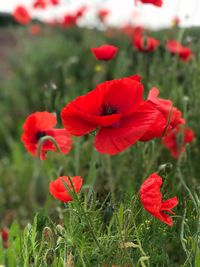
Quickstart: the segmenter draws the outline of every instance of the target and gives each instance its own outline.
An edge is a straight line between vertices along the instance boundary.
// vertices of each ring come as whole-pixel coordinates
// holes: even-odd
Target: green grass
[[[199,39],[198,32],[193,29],[183,32],[183,43],[190,35],[194,41],[190,44],[196,57],[192,62],[185,64],[172,57],[161,47],[154,54],[140,54],[133,50],[129,40],[120,33],[109,37],[101,32],[84,29],[72,29],[65,32],[44,27],[41,36],[32,37],[25,29],[10,30],[17,40],[17,47],[10,51],[6,63],[7,69],[0,82],[1,113],[0,130],[0,221],[2,227],[6,225],[10,228],[9,247],[6,251],[0,242],[0,264],[10,267],[47,266],[117,266],[200,267],[199,235],[200,231],[200,201],[199,197],[200,187],[199,180],[200,166],[199,162],[200,132],[199,120],[200,114],[200,63],[198,43]],[[138,144],[113,157],[98,154],[92,145],[94,137],[92,134],[79,138],[73,138],[73,150],[66,156],[49,152],[47,160],[42,162],[28,154],[20,141],[22,123],[30,113],[40,110],[46,110],[57,113],[60,125],[60,111],[70,100],[91,90],[99,83],[107,80],[139,73],[142,77],[146,96],[153,85],[160,89],[160,97],[171,99],[176,107],[182,110],[189,126],[195,131],[196,139],[186,150],[185,155],[178,160],[172,159],[159,140]],[[174,226],[171,228],[154,218],[143,209],[138,196],[140,185],[151,173],[158,171],[164,179],[163,191],[165,198],[177,196],[180,204],[175,208]],[[52,198],[48,191],[49,182],[61,175],[82,175],[84,182],[81,192],[74,201],[66,205]],[[96,62],[89,49],[104,42],[115,44],[120,48],[117,57],[111,62]],[[153,33],[163,44],[168,37],[180,36],[177,29]]]

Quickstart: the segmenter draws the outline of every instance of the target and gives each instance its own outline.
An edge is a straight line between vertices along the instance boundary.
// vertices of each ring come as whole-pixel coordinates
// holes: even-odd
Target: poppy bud
[[[65,235],[65,228],[63,227],[59,224],[56,226],[56,230],[58,234],[58,235],[63,236]]]
[[[53,237],[53,232],[52,231],[49,227],[45,227],[43,230],[43,236],[45,241],[49,243],[52,243],[53,239],[54,235]]]
[[[173,164],[169,163],[165,163],[167,164],[163,164],[158,167],[158,171],[160,175],[165,174],[165,175],[169,173],[170,173],[173,168]]]

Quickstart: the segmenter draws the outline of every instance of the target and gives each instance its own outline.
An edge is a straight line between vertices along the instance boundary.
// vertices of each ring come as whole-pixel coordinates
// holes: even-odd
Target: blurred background
[[[80,7],[84,5],[88,7],[88,11],[78,24],[83,25],[87,25],[89,26],[96,25],[95,14],[99,8],[107,9],[111,12],[107,22],[110,25],[121,25],[130,22],[151,28],[158,29],[171,26],[172,20],[177,16],[180,20],[180,25],[188,27],[200,25],[200,4],[198,0],[164,0],[163,3],[162,9],[156,7],[152,5],[144,5],[140,3],[135,4],[133,0],[125,0],[121,1],[111,0],[92,0],[88,1],[84,0],[61,0],[59,6],[49,6],[44,10],[34,9],[32,5],[32,0],[20,0],[22,1],[14,0],[0,0],[0,12],[12,12],[17,5],[20,4],[24,5],[30,12],[33,18],[37,18],[45,21],[54,20],[59,20],[67,12],[72,12]]]

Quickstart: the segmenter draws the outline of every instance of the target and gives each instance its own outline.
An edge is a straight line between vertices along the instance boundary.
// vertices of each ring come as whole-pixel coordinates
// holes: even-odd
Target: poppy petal
[[[151,103],[144,102],[138,110],[138,111],[132,114],[121,119],[119,125],[114,126],[100,129],[96,136],[94,146],[100,153],[114,155],[122,151],[132,145],[139,140],[141,136],[145,133],[150,126],[155,120],[158,117],[159,113]]]
[[[56,198],[63,202],[67,202],[66,203],[72,200],[72,198],[68,192],[67,187],[66,189],[65,183],[70,187],[68,188],[72,189],[72,186],[70,181],[68,177],[66,176],[62,176],[53,181],[49,184],[49,192]],[[82,178],[79,176],[73,176],[75,177],[71,177],[71,181],[72,181],[75,192],[78,193],[80,190],[82,186]]]
[[[111,106],[116,107],[117,110],[124,116],[125,116],[135,111],[139,106],[141,104],[143,91],[144,90],[142,84],[134,79],[126,78],[122,78],[124,79],[119,80],[111,86],[110,90],[106,93],[103,99],[103,102],[111,104]],[[123,93],[123,98],[122,96]]]
[[[167,200],[163,201],[160,209],[161,211],[163,210],[167,210],[165,211],[171,212],[171,209],[175,207],[176,205],[177,207],[178,201],[177,197],[172,197],[174,198],[171,198]]]

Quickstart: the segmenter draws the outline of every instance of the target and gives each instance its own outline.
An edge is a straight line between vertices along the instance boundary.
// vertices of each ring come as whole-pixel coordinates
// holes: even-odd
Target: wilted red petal
[[[173,208],[178,204],[178,201],[176,197],[174,197],[164,201],[162,201],[162,195],[160,191],[160,188],[162,184],[162,179],[158,174],[154,173],[153,173],[144,181],[140,189],[140,197],[143,207],[151,214],[168,225],[171,226],[173,225],[173,222],[171,218],[166,212],[174,214],[171,210]]]
[[[164,212],[164,210],[169,212],[173,214],[175,214],[171,211],[172,207],[173,209],[176,205],[177,207],[178,201],[177,197],[172,197],[174,198],[171,198],[167,200],[163,201],[160,209],[161,211],[163,210]]]

